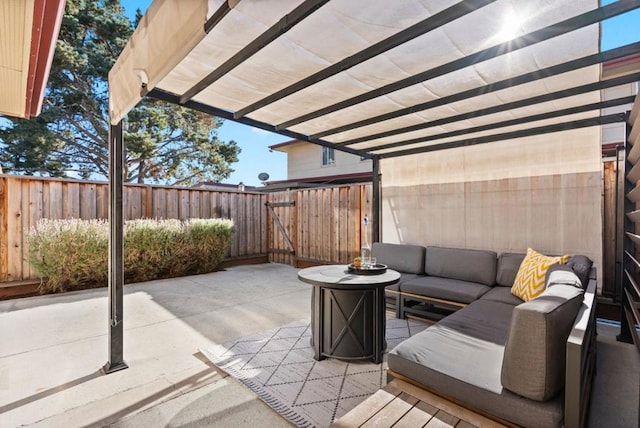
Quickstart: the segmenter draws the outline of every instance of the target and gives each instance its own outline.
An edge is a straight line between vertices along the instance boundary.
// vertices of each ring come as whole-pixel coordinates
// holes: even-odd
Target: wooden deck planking
[[[358,427],[365,423],[399,395],[402,391],[391,388],[386,388],[379,391],[369,397],[359,405],[339,419],[335,421],[332,427],[337,428],[349,428]]]
[[[402,392],[376,413],[374,416],[361,426],[364,428],[368,428],[392,426],[415,406],[419,401],[419,400],[403,392]]]
[[[469,423],[474,426],[485,428],[503,428],[503,425],[495,421],[432,393],[407,382],[395,378],[392,382],[399,386],[397,387],[421,400],[430,404]]]
[[[454,428],[461,420],[440,409],[436,414],[425,426],[425,428]]]
[[[378,391],[342,417],[333,423],[333,427],[378,427],[411,428],[415,427],[436,428],[504,428],[504,425],[490,419],[400,379],[394,379],[385,388]]]
[[[416,399],[417,403],[400,419],[392,426],[395,428],[412,428],[425,426],[435,415],[438,411],[437,408],[429,404]]]

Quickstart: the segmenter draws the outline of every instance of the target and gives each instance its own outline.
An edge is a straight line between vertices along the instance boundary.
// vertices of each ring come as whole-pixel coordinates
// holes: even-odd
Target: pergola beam
[[[640,72],[616,78],[584,85],[528,98],[456,115],[442,118],[432,121],[409,126],[397,129],[393,131],[394,135],[421,130],[469,119],[476,118],[492,114],[503,112],[534,105],[559,99],[591,92],[634,82],[640,80]],[[408,143],[404,142],[388,143],[386,149],[405,145]]]
[[[226,0],[212,15],[206,22],[204,27],[205,33],[209,33],[231,10],[240,0]]]
[[[286,15],[255,39],[193,86],[180,97],[181,104],[186,102],[215,82],[229,73],[229,72],[296,25],[330,0],[306,0],[290,13]]]
[[[490,60],[558,36],[562,35],[640,7],[640,2],[636,0],[621,0],[611,4],[592,10],[511,40],[491,47],[412,76],[336,103],[323,108],[286,121],[276,125],[276,129],[284,129],[382,96],[464,68]]]
[[[479,137],[466,139],[444,143],[381,154],[378,156],[382,159],[449,149],[482,144],[493,142],[527,137],[588,127],[623,122],[627,116],[623,113],[614,114],[550,125]]]
[[[311,138],[307,135],[288,130],[277,130],[274,125],[244,117],[236,119],[231,112],[191,100],[184,103],[180,102],[180,96],[158,89],[154,89],[145,95],[148,97],[178,105],[191,109],[232,121],[282,135],[294,139],[305,141],[355,155],[364,157],[370,159],[376,156],[361,150],[346,147],[342,147],[330,142],[319,139]]]
[[[326,136],[393,119],[422,111],[490,93],[576,70],[589,66],[620,58],[640,52],[640,42],[639,42],[573,60],[503,80],[480,87],[467,90],[387,113],[365,119],[311,135],[312,138],[322,138]],[[398,134],[395,129],[387,131],[343,141],[338,144],[352,144]]]
[[[355,66],[444,25],[478,9],[496,1],[497,0],[471,0],[460,2],[425,19],[410,27],[372,45],[367,48],[280,90],[234,113],[234,118],[239,118],[268,105],[330,77],[343,72]]]
[[[375,151],[384,150],[401,146],[409,145],[432,141],[485,131],[503,128],[510,126],[525,124],[537,121],[549,119],[596,110],[598,110],[633,103],[635,96],[629,96],[611,100],[579,106],[517,118],[499,122],[493,123],[442,133],[395,142],[371,147],[367,147],[366,151]]]

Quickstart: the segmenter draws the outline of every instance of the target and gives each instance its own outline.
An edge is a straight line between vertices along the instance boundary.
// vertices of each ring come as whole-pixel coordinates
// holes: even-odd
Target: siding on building
[[[322,147],[314,144],[303,142],[294,142],[285,144],[273,146],[273,149],[287,153],[288,157],[287,164],[287,179],[289,180],[321,176],[340,175],[352,173],[371,172],[372,168],[372,163],[370,159],[361,160],[359,156],[346,153],[335,150],[335,163],[332,165],[322,166]]]

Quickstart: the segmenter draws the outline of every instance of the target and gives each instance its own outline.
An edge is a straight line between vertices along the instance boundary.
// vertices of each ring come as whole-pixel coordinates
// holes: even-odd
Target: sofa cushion
[[[376,257],[378,263],[386,264],[389,268],[402,273],[424,274],[425,252],[425,248],[417,245],[399,244],[394,244],[375,242],[372,247],[372,256]]]
[[[520,299],[512,294],[510,288],[502,287],[493,287],[486,293],[480,297],[480,300],[486,300],[508,304],[512,306],[516,306],[524,302]]]
[[[491,301],[479,300],[445,318],[434,325],[399,344],[388,355],[389,369],[470,406],[522,426],[539,427],[561,427],[563,417],[561,397],[545,402],[541,402],[525,399],[505,389],[500,382],[504,344],[507,339],[513,306]]]
[[[430,298],[434,298],[462,303],[468,304],[478,299],[484,294],[489,291],[491,287],[478,283],[446,278],[430,276],[420,276],[400,284],[400,288],[401,292],[414,294]]]
[[[533,299],[539,295],[544,291],[546,274],[548,270],[552,265],[564,263],[568,260],[568,256],[551,257],[541,254],[528,247],[527,254],[521,264],[511,290],[513,294],[526,302]]]
[[[427,275],[473,282],[491,286],[495,284],[496,279],[497,257],[497,253],[492,251],[460,249],[437,247],[429,246],[426,250],[426,254],[425,271]]]
[[[398,283],[388,286],[385,287],[385,290],[398,291],[400,291],[400,284],[407,281],[412,280],[423,276],[419,275],[407,273],[404,273],[400,272],[400,278],[398,282]]]
[[[385,287],[385,291],[390,291],[399,292],[399,283],[397,283]]]
[[[507,342],[505,346],[501,378],[503,386],[515,393],[536,401],[546,401],[557,395],[564,388],[565,370],[566,342],[583,300],[583,291],[573,286],[558,284],[547,289],[538,297],[514,308]]]
[[[401,284],[415,279],[424,277],[424,275],[420,275],[409,273],[400,272],[400,278],[398,284]]]
[[[507,287],[512,287],[521,264],[526,255],[525,253],[502,253],[498,258],[497,264],[496,285]]]

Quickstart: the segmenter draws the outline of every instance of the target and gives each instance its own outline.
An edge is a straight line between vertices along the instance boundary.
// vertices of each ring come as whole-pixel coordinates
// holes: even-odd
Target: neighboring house
[[[372,173],[372,161],[361,157],[329,148],[298,140],[294,140],[270,146],[269,149],[287,153],[287,180],[268,182],[268,188],[281,188],[311,187],[320,185],[354,183],[371,181]]]
[[[261,189],[253,186],[246,185],[242,182],[235,184],[221,183],[210,181],[201,181],[191,187],[197,188],[201,188],[209,190],[224,191],[257,191]]]

